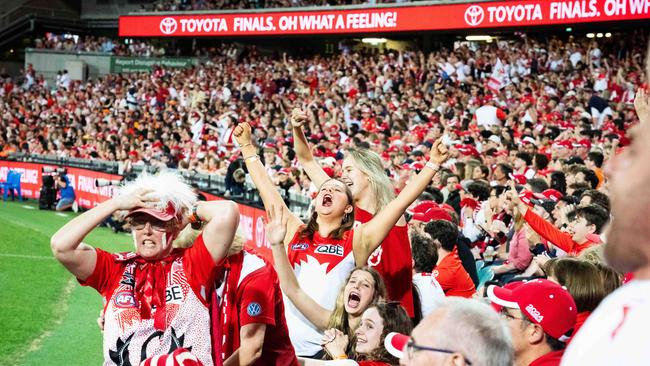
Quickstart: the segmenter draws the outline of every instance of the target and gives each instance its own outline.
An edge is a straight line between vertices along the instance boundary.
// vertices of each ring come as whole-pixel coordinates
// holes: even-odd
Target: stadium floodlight
[[[598,38],[602,38],[603,37],[603,33],[597,33],[596,36]]]
[[[586,36],[588,38],[594,38],[595,36],[595,34],[593,33],[587,33]]]
[[[610,37],[613,35],[609,32],[607,32],[606,34],[605,32],[605,37],[609,38]]]
[[[492,37],[488,35],[469,35],[465,37],[467,41],[483,41],[490,42],[492,41]]]
[[[364,43],[374,45],[382,44],[387,42],[387,39],[385,38],[362,38],[362,43]]]

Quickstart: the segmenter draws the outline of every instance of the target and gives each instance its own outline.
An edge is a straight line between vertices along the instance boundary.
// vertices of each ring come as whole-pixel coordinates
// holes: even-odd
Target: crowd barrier
[[[97,187],[95,183],[96,179],[118,180],[123,178],[119,175],[72,167],[65,167],[67,171],[66,175],[75,191],[77,204],[83,208],[89,209],[110,198],[117,192],[117,187],[111,186]],[[240,232],[244,236],[246,248],[259,254],[268,260],[272,261],[270,246],[265,237],[265,230],[263,218],[265,214],[264,210],[254,207],[238,203],[240,211]],[[0,160],[0,181],[5,181],[10,170],[21,172],[21,187],[23,197],[37,200],[40,195],[40,190],[43,176],[52,174],[43,172],[43,168],[60,168],[62,165],[57,165]],[[223,198],[207,192],[202,192],[208,200],[222,200]]]

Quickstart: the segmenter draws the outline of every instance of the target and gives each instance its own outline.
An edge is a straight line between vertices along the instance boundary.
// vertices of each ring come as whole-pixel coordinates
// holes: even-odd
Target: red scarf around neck
[[[167,275],[169,272],[172,264],[183,252],[178,250],[173,250],[171,254],[161,259],[153,261],[149,261],[139,256],[135,258],[136,265],[135,274],[135,296],[140,309],[141,320],[152,318],[152,312],[155,308],[154,323],[154,327],[158,330],[164,331],[167,327],[166,316],[166,306],[165,293],[167,282]]]

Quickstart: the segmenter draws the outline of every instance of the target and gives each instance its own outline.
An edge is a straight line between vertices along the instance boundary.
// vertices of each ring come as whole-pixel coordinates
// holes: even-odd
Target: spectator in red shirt
[[[509,196],[518,206],[519,210],[530,227],[542,237],[570,255],[579,255],[584,249],[588,248],[596,243],[587,238],[591,234],[599,234],[608,220],[609,216],[606,210],[599,206],[591,204],[583,207],[576,208],[576,217],[573,221],[569,223],[568,232],[562,231],[549,222],[540,217],[523,202],[521,200],[517,194],[509,194]]]
[[[471,278],[467,272],[463,267],[456,248],[459,232],[457,226],[446,220],[436,220],[427,224],[425,230],[432,238],[434,242],[438,247],[438,251],[439,259],[436,268],[432,273],[441,286],[446,296],[456,296],[469,298],[475,296],[476,290]]]
[[[211,317],[213,333],[213,348],[216,360],[223,360],[223,366],[248,365],[278,365],[297,366],[298,362],[290,338],[284,314],[284,305],[277,274],[271,265],[258,256],[242,250],[243,242],[237,238],[231,247],[216,282],[216,290],[213,294],[211,305]]]

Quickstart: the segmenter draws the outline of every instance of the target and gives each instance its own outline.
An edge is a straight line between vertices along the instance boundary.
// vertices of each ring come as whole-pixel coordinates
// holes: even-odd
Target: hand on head
[[[118,210],[130,210],[141,207],[146,207],[151,206],[152,203],[158,200],[150,194],[154,191],[151,189],[141,188],[136,190],[135,190],[129,194],[119,196],[115,199],[118,206]]]

